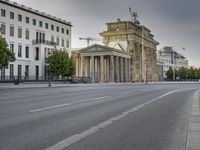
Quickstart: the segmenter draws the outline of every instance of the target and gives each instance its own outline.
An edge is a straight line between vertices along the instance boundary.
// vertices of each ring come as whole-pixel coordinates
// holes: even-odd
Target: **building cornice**
[[[37,10],[30,8],[32,7],[27,7],[23,5],[18,4],[17,2],[13,2],[9,0],[0,0],[0,3],[6,4],[7,5],[21,10],[26,11],[33,14],[49,19],[53,21],[56,21],[57,22],[71,27],[72,26],[71,22],[67,22],[66,20],[63,20],[54,16],[52,16],[43,12],[41,12]]]

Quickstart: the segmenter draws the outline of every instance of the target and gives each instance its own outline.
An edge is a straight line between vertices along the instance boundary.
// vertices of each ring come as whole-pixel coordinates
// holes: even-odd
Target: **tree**
[[[166,73],[167,78],[172,80],[173,78],[173,71],[172,67],[169,67],[169,69]]]
[[[180,75],[180,79],[186,79],[188,75],[187,72],[188,74],[188,69],[183,67],[182,66],[179,70]]]
[[[8,68],[9,62],[12,62],[16,60],[15,55],[14,53],[9,50],[8,45],[4,37],[3,39],[0,35],[0,69],[7,68]]]
[[[74,70],[75,70],[73,62],[69,57],[69,56],[65,51],[54,49],[52,52],[52,53],[47,60],[47,69],[50,76],[70,76],[74,74]]]
[[[66,76],[70,76],[74,75],[75,71],[75,66],[74,59],[71,57],[70,56],[68,63],[67,74],[64,75]]]

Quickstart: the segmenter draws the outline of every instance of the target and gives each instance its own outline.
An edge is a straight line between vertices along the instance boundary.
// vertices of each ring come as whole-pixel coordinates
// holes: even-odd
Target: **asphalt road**
[[[150,84],[146,85],[122,84],[101,84],[97,85],[87,84],[84,86],[80,86],[48,88],[16,89],[0,90],[0,150],[184,150],[186,145],[186,141],[188,130],[189,119],[194,93],[195,91],[200,89],[200,84]]]

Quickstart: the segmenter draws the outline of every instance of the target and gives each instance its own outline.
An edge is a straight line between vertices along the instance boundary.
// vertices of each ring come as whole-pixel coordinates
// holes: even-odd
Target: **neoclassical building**
[[[101,45],[94,44],[94,45],[85,48],[80,50],[81,51],[73,51],[72,54],[75,59],[76,63],[76,76],[83,77],[91,77],[93,83],[94,82],[130,82],[131,80],[131,63],[130,65],[131,59],[131,54],[127,52],[122,51],[118,49],[113,48]]]
[[[48,75],[45,67],[46,59],[54,48],[61,49],[67,51],[70,55],[71,51],[71,30],[72,26],[71,22],[66,21],[59,18],[20,4],[9,0],[0,0],[0,36],[6,39],[10,50],[15,53],[16,58],[16,62],[11,62],[7,68],[0,69],[0,80],[10,79],[11,80],[15,78],[36,80],[41,79],[45,79]]]
[[[123,21],[119,20],[116,22],[107,23],[107,30],[100,33],[103,38],[103,42],[104,46],[100,45],[93,45],[80,50],[72,52],[73,56],[76,61],[76,76],[84,77],[88,76],[92,78],[92,81],[97,82],[136,82],[140,81],[140,82],[148,80],[149,81],[156,81],[158,80],[156,60],[156,47],[159,43],[153,39],[154,37],[150,30],[144,26],[139,25],[133,22],[127,21]]]

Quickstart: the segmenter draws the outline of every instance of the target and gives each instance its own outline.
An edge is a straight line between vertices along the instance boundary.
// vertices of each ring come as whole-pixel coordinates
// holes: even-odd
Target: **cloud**
[[[14,0],[37,9],[67,20],[67,21],[71,21],[73,25],[72,43],[73,47],[85,46],[86,45],[83,41],[79,41],[78,37],[82,36],[85,37],[89,36],[94,37],[99,37],[98,33],[106,29],[105,23],[114,21],[118,18],[121,18],[121,20],[130,20],[130,15],[127,7],[132,7],[132,9],[138,13],[139,17],[141,23],[150,29],[155,36],[155,39],[161,43],[160,46],[164,46],[167,44],[172,45],[176,45],[177,51],[183,47],[190,49],[190,53],[187,54],[189,59],[190,64],[196,65],[200,65],[199,60],[195,57],[200,55],[200,45],[198,44],[200,39],[200,32],[199,28],[200,24],[200,10],[199,8],[200,4],[200,0],[122,0],[81,0],[25,0]]]

